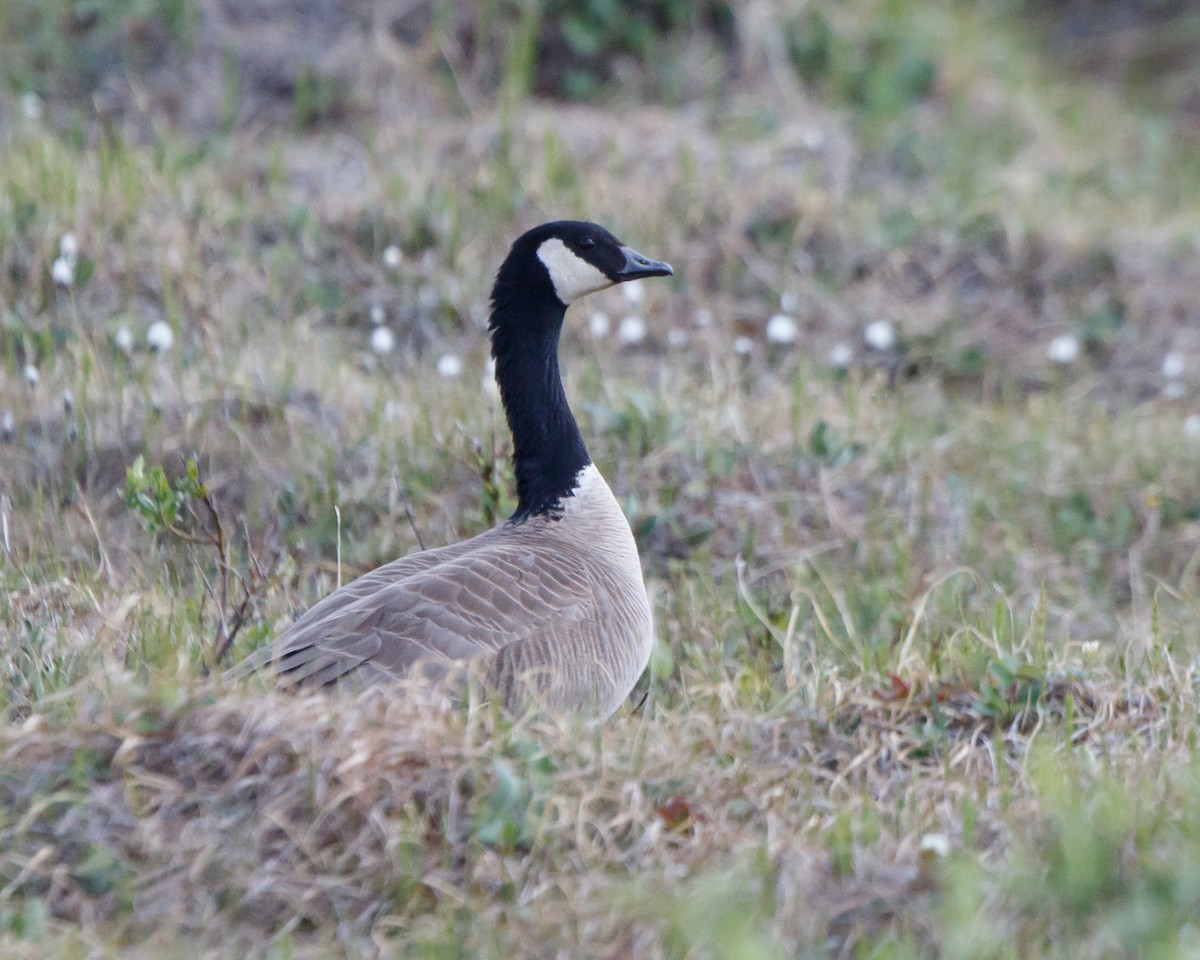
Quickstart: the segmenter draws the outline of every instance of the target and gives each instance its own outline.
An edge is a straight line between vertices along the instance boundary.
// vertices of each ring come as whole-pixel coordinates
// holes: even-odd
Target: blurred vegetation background
[[[225,3],[214,0],[9,0],[0,11],[0,77],[5,83],[8,138],[24,108],[80,149],[111,142],[174,144],[195,163],[232,133],[263,145],[271,136],[351,134],[373,150],[389,132],[429,128],[437,135],[474,123],[474,144],[498,180],[472,187],[474,201],[521,223],[533,206],[549,213],[597,206],[593,170],[579,161],[586,116],[615,136],[651,111],[663,118],[655,149],[708,169],[686,189],[729,195],[694,212],[662,209],[664,217],[688,217],[692,239],[717,225],[743,232],[770,263],[770,281],[716,271],[724,290],[756,299],[785,292],[778,266],[791,260],[844,288],[869,277],[882,250],[912,251],[908,282],[947,251],[947,233],[971,248],[1001,245],[1014,270],[1038,276],[1028,293],[1041,317],[1014,317],[990,296],[979,310],[968,296],[905,325],[919,352],[967,373],[988,357],[1009,375],[1029,375],[1035,351],[1057,332],[1073,335],[1128,389],[1169,351],[1191,295],[1164,266],[1144,263],[1134,242],[1114,250],[1126,229],[1192,242],[1182,219],[1196,204],[1200,13],[1178,0],[1079,0],[1075,2],[858,0],[854,3],[585,0],[485,0],[479,3],[331,0]],[[537,104],[571,106],[560,132],[547,128],[546,183],[523,179],[513,134]],[[408,251],[434,241],[431,205],[407,218],[386,209]],[[819,316],[809,320],[820,353],[853,332]],[[778,155],[755,165],[732,147],[756,141]],[[13,214],[27,226],[37,225],[36,201],[14,197]],[[1068,299],[1064,312],[1042,310],[1044,293]],[[391,157],[397,177],[412,160],[399,149]],[[1151,303],[1150,286],[1160,287],[1168,303]],[[979,290],[979,269],[959,284]],[[995,310],[991,320],[961,315]]]
[[[292,5],[259,0],[237,5],[216,0],[10,0],[0,12],[4,54],[3,75],[9,87],[87,111],[89,99],[106,90],[113,99],[104,106],[133,110],[131,84],[148,85],[166,108],[180,89],[167,76],[205,75],[222,80],[221,103],[205,105],[219,117],[227,99],[290,99],[302,115],[304,82],[349,87],[353,65],[331,53],[341,43],[353,49],[378,30],[434,69],[448,72],[464,62],[481,95],[511,82],[523,93],[568,100],[614,102],[629,96],[676,105],[705,94],[728,93],[730,82],[746,78],[752,31],[771,33],[800,75],[816,89],[862,108],[891,71],[897,104],[928,95],[941,51],[921,41],[921,5],[897,0],[843,4],[812,2],[734,4],[720,0],[651,0],[633,5],[614,0],[487,0],[457,5],[439,0],[310,0]],[[1184,119],[1198,109],[1196,46],[1199,13],[1185,0],[959,0],[935,4],[927,15],[940,18],[964,9],[991,20],[994,29],[1019,31],[1046,59],[1095,83],[1112,84]],[[358,107],[369,108],[383,91],[357,86]]]
[[[866,76],[876,69],[899,71],[898,101],[927,95],[936,71],[939,50],[923,46],[910,27],[921,6],[899,0],[838,5],[815,2],[733,4],[719,0],[651,0],[633,5],[613,0],[486,0],[473,4],[402,0],[378,2],[313,0],[291,5],[260,0],[238,5],[210,0],[10,0],[3,11],[4,75],[11,90],[35,92],[62,105],[135,82],[169,88],[164,74],[184,75],[192,68],[236,86],[244,97],[297,99],[302,76],[345,84],[349,64],[330,63],[330,49],[341,42],[353,46],[376,29],[412,51],[428,54],[433,68],[452,69],[451,60],[465,61],[482,91],[495,91],[503,80],[523,85],[523,92],[574,101],[636,97],[678,104],[744,75],[748,26],[772,32],[804,80],[861,107],[883,80]],[[1196,30],[1199,13],[1185,0],[960,0],[934,5],[933,16],[952,16],[956,6],[993,19],[997,29],[1020,29],[1045,57],[1095,82],[1115,84],[1183,117],[1197,109]],[[364,107],[378,97],[360,87]],[[688,50],[704,52],[690,59],[678,55]]]

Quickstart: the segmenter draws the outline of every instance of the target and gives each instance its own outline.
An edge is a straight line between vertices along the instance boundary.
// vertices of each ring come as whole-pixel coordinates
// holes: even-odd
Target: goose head
[[[554,221],[529,230],[515,241],[498,274],[493,299],[503,298],[509,290],[518,290],[527,303],[538,298],[553,299],[554,304],[563,308],[585,295],[634,279],[673,275],[670,264],[648,258],[624,244],[606,229],[594,223],[583,221]]]

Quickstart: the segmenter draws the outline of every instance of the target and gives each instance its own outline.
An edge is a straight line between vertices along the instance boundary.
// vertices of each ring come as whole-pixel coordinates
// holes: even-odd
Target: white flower
[[[370,339],[370,344],[371,348],[376,354],[383,355],[389,354],[394,348],[395,344],[395,338],[393,332],[387,326],[378,326],[372,332]]]
[[[385,267],[392,270],[398,269],[401,265],[403,259],[401,250],[395,245],[388,245],[382,253],[382,261]]]
[[[784,313],[780,313],[771,317],[766,324],[766,338],[770,343],[785,345],[794,343],[799,335],[799,326],[796,320]]]
[[[754,349],[754,342],[750,337],[744,336],[740,336],[735,339],[733,346],[736,354],[746,356],[752,353]]]
[[[51,272],[52,279],[58,286],[69,287],[74,281],[75,270],[73,262],[69,261],[65,258],[60,256],[53,261]]]
[[[43,109],[41,98],[35,93],[30,90],[21,95],[19,103],[22,116],[29,121],[36,121],[40,119],[42,115]]]
[[[819,150],[825,144],[825,133],[821,128],[815,127],[811,127],[804,130],[802,137],[802,143],[805,148],[811,151]]]
[[[641,280],[634,280],[624,283],[622,288],[626,300],[632,305],[638,305],[643,302],[645,295],[645,289]]]
[[[125,325],[121,325],[116,331],[114,335],[114,343],[118,350],[126,354],[131,353],[134,347],[134,341],[132,333],[129,327]]]
[[[886,319],[882,319],[873,322],[866,327],[863,334],[864,340],[871,349],[882,352],[890,351],[894,347],[896,340],[895,328],[891,321]]]
[[[594,312],[589,316],[588,323],[588,328],[589,332],[593,338],[600,339],[605,337],[609,334],[611,326],[610,320],[607,314],[600,312]]]
[[[386,313],[382,305],[378,304],[372,304],[369,309],[369,319],[372,324],[376,326],[382,325],[386,319]]]
[[[0,417],[0,435],[6,440],[10,440],[15,435],[16,429],[16,423],[14,414],[11,409],[5,409]]]
[[[828,356],[828,361],[831,366],[837,369],[843,370],[848,368],[852,363],[854,359],[854,350],[850,345],[844,342],[838,342],[830,350]]]
[[[162,353],[170,352],[174,344],[174,334],[170,325],[166,321],[160,320],[155,322],[147,329],[146,340],[149,346],[156,351]]]
[[[36,387],[40,380],[40,374],[36,366],[32,364],[26,364],[23,373],[26,381],[30,387]]]
[[[786,314],[794,314],[800,305],[797,297],[793,292],[785,292],[780,295],[780,310]]]
[[[453,354],[445,354],[439,358],[437,365],[437,371],[440,376],[447,379],[457,377],[462,371],[462,363],[459,357]]]
[[[689,338],[687,330],[677,327],[671,327],[668,331],[666,337],[668,346],[675,348],[681,348],[687,344]]]
[[[707,308],[702,307],[697,309],[693,317],[695,325],[699,328],[706,328],[712,324],[714,317],[713,312]]]
[[[1185,434],[1194,439],[1200,440],[1200,414],[1191,414],[1184,420],[1183,427]]]
[[[1180,378],[1184,375],[1186,367],[1185,357],[1179,352],[1174,350],[1167,353],[1164,358],[1162,363],[1161,372],[1163,379],[1172,380]]]
[[[930,852],[940,858],[946,857],[950,851],[950,846],[949,841],[945,834],[939,833],[930,833],[922,836],[920,841],[919,848],[920,852]]]
[[[69,388],[63,390],[62,398],[64,410],[66,414],[72,413],[74,406],[74,398],[73,393]]]
[[[1071,364],[1078,358],[1080,347],[1078,339],[1074,336],[1069,334],[1064,334],[1056,337],[1048,344],[1046,352],[1047,358],[1052,362],[1061,366],[1066,366]]]
[[[63,235],[60,240],[60,257],[73,266],[76,264],[78,256],[78,242],[74,233],[68,232]]]
[[[647,332],[646,324],[642,317],[636,314],[630,314],[623,319],[618,326],[617,337],[620,343],[626,345],[636,345],[645,339]]]

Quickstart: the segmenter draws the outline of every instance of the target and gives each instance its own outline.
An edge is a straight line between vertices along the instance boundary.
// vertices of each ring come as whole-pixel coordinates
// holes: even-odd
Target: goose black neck
[[[516,304],[496,291],[491,322],[493,355],[496,365],[496,379],[514,443],[514,460],[518,505],[509,523],[518,523],[535,516],[558,516],[563,499],[572,495],[578,475],[591,461],[564,392],[558,361],[558,343],[566,308],[553,296]]]

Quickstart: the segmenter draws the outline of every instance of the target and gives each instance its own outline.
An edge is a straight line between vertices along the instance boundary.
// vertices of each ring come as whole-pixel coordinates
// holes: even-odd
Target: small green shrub
[[[792,64],[802,79],[826,97],[859,108],[870,117],[890,118],[928,96],[936,79],[937,67],[932,53],[897,14],[887,11],[863,29],[841,29],[819,9],[813,8],[784,25],[784,37]]]
[[[124,496],[126,505],[140,515],[149,532],[160,533],[176,526],[191,499],[203,497],[205,491],[199,480],[197,464],[194,458],[188,461],[185,475],[173,481],[169,480],[161,466],[146,470],[143,456],[138,456],[127,471]]]
[[[466,32],[467,45],[482,80],[517,94],[532,90],[542,95],[574,100],[591,100],[615,79],[622,62],[639,65],[647,91],[660,96],[672,85],[669,74],[681,62],[670,46],[683,37],[701,35],[727,48],[733,40],[733,7],[725,0],[648,0],[634,5],[617,0],[500,0],[480,5]]]
[[[538,80],[562,85],[559,92],[571,99],[590,99],[601,85],[611,79],[614,61],[621,57],[629,57],[645,65],[661,55],[663,42],[670,36],[699,29],[726,35],[731,27],[732,13],[729,5],[721,0],[652,0],[634,5],[615,0],[544,0],[544,22],[554,25],[543,34],[543,54],[553,55]],[[555,76],[554,59],[561,60],[561,76]]]
[[[210,663],[217,664],[226,656],[242,629],[257,619],[256,609],[261,596],[279,581],[283,555],[277,544],[269,546],[252,544],[248,530],[230,534],[210,491],[201,479],[196,459],[189,458],[182,476],[172,480],[160,466],[147,470],[140,455],[127,470],[124,497],[126,505],[141,517],[148,532],[183,545],[195,570],[211,569],[211,580],[201,571],[206,600],[213,604],[213,637],[210,648]]]

